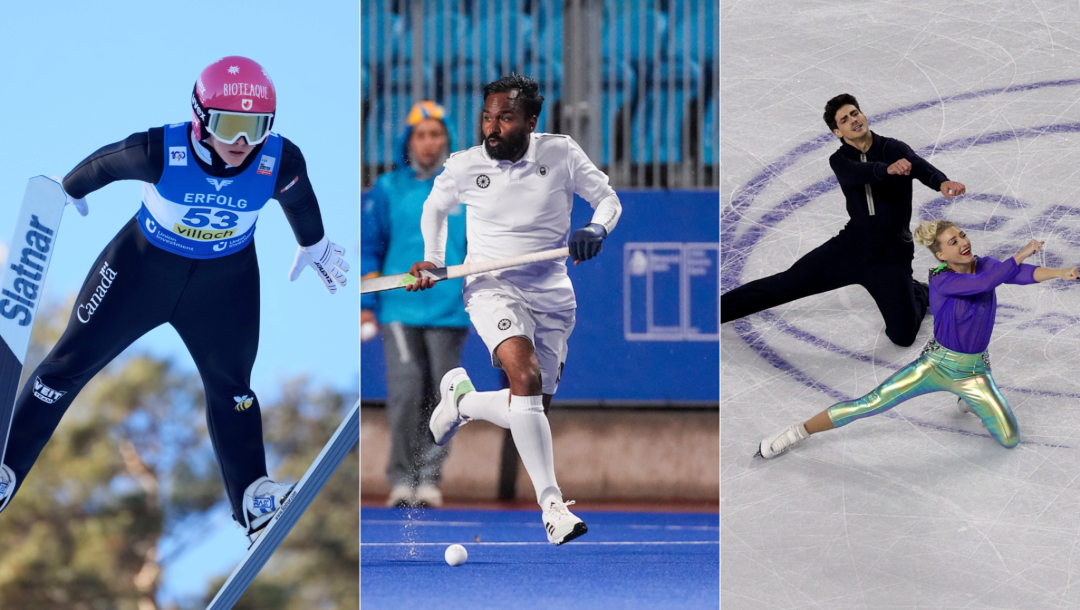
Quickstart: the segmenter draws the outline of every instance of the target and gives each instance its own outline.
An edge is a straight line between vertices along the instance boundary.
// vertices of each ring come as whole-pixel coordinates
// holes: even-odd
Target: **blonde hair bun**
[[[941,232],[956,225],[948,221],[933,219],[935,220],[922,221],[914,232],[913,237],[914,241],[922,246],[927,247],[933,252],[940,251],[940,247],[937,241]]]

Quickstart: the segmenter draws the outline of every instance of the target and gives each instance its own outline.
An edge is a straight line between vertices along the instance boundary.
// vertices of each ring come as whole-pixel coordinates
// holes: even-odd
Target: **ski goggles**
[[[240,137],[244,137],[249,145],[256,145],[262,143],[269,134],[274,114],[242,114],[210,109],[207,124],[207,130],[218,140],[226,144],[234,144]]]

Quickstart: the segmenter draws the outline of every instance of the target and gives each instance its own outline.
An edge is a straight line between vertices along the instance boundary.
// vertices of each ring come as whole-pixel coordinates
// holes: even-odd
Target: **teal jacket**
[[[379,176],[373,187],[362,199],[361,234],[361,276],[367,276],[375,271],[385,275],[407,272],[413,263],[424,260],[424,243],[420,228],[423,204],[433,187],[435,177],[421,181],[403,156],[408,137],[408,129],[401,141],[402,159],[395,170]],[[380,323],[399,322],[406,325],[424,327],[466,327],[471,324],[462,301],[463,279],[441,281],[434,288],[420,292],[409,292],[399,289],[361,295],[361,310],[374,310]],[[459,205],[449,216],[445,264],[450,265],[463,263],[466,253],[466,229],[464,207]]]

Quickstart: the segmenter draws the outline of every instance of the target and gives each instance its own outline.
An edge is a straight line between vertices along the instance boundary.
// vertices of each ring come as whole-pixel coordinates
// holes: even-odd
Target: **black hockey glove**
[[[570,257],[576,262],[585,261],[594,257],[602,250],[602,242],[607,236],[607,229],[602,225],[594,223],[590,223],[585,227],[574,232],[570,240],[568,245]]]

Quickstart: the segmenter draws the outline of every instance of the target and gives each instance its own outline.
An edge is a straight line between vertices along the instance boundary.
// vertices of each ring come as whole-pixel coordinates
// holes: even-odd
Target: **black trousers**
[[[898,236],[889,236],[876,240],[856,239],[846,232],[842,232],[799,259],[786,271],[747,283],[721,295],[721,324],[798,299],[855,284],[863,286],[873,298],[886,324],[886,334],[893,343],[904,347],[913,345],[927,307],[924,300],[916,298],[912,278],[913,243],[904,241]]]
[[[242,515],[244,490],[257,478],[267,475],[259,403],[248,384],[258,347],[260,299],[258,263],[253,242],[241,251],[218,259],[196,260],[169,253],[147,242],[134,219],[129,221],[95,261],[82,287],[66,329],[57,344],[29,378],[17,399],[5,462],[15,473],[20,487],[71,402],[92,377],[139,337],[167,322],[180,334],[196,365],[204,384],[209,432],[235,516]]]

